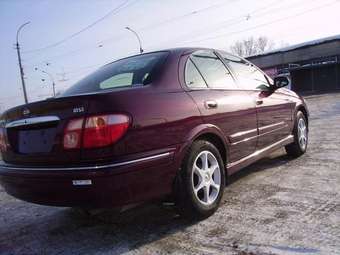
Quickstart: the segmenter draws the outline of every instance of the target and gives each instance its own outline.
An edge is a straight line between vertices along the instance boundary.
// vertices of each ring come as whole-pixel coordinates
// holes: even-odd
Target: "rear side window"
[[[62,96],[66,96],[86,93],[90,93],[103,91],[117,88],[137,86],[149,84],[154,80],[152,78],[155,71],[164,61],[168,54],[168,52],[157,52],[153,53],[150,53],[119,60],[105,66],[81,80],[63,93]]]
[[[190,58],[192,62],[193,62],[200,72],[210,88],[225,89],[235,89],[235,84],[231,74],[218,57],[211,51],[204,50],[202,51],[198,51],[192,54]]]
[[[186,85],[190,88],[207,88],[207,86],[204,80],[199,72],[195,66],[190,58],[187,61],[185,69],[185,79]]]
[[[230,55],[227,53],[223,53],[222,51],[221,55],[230,67],[235,74],[240,84],[239,84],[243,89],[252,90],[262,89],[269,86],[268,82],[264,74],[255,66],[238,57]]]

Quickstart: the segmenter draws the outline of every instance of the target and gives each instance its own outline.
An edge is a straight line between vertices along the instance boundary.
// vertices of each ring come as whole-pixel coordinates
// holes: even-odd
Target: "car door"
[[[222,51],[221,55],[226,63],[235,75],[238,81],[239,86],[242,87],[243,91],[253,98],[256,104],[257,113],[258,131],[259,136],[257,145],[257,149],[262,149],[288,136],[291,131],[293,102],[278,90],[274,92],[270,89],[269,78],[260,70],[252,64],[240,58],[236,57]]]
[[[213,51],[207,50],[201,50],[185,56],[181,60],[184,73],[184,82],[187,92],[193,99],[196,103],[201,113],[204,122],[214,125],[222,131],[229,146],[228,163],[231,163],[249,155],[255,151],[257,139],[257,127],[255,101],[248,95],[238,89],[233,77],[230,72],[219,58]]]
[[[291,132],[292,118],[292,114],[293,106],[295,103],[290,100],[284,95],[278,91],[268,95],[266,92],[255,94],[257,104],[258,122],[259,133],[258,146],[257,144],[258,150],[268,146],[273,143],[281,140],[287,137]]]

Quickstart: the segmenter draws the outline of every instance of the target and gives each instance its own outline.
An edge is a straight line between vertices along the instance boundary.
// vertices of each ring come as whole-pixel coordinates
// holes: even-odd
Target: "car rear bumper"
[[[174,151],[169,151],[161,153],[126,161],[119,162],[115,162],[111,164],[74,167],[60,167],[56,168],[48,167],[24,167],[2,164],[0,162],[0,183],[8,194],[25,201],[40,204],[56,206],[77,207],[112,207],[141,202],[158,198],[164,195],[172,193],[172,184],[176,171],[173,161],[174,155]]]

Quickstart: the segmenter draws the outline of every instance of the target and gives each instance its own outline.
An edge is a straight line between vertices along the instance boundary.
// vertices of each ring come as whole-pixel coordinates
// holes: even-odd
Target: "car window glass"
[[[239,84],[242,88],[251,90],[262,89],[269,87],[268,81],[267,80],[264,74],[255,66],[238,57],[230,55],[226,53],[221,53],[222,56],[236,76],[239,82]]]
[[[231,74],[221,61],[213,52],[209,51],[198,51],[193,53],[190,58],[198,69],[207,83],[209,88],[234,89],[235,87],[234,80]]]
[[[133,73],[121,73],[123,74],[118,74],[107,79],[101,82],[100,83],[100,89],[107,89],[124,86],[132,85],[133,77]]]
[[[189,58],[186,64],[185,71],[185,81],[186,85],[190,88],[207,88],[207,86],[204,80],[193,63],[190,58]]]
[[[149,53],[125,58],[106,65],[78,82],[63,93],[62,96],[66,96],[85,93],[89,93],[124,87],[129,87],[148,84],[152,82],[157,72],[154,70],[158,69],[165,60],[168,55],[168,52],[157,52],[153,53]]]

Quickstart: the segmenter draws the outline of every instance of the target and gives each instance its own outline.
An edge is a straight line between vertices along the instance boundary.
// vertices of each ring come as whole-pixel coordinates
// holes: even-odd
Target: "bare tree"
[[[235,44],[230,47],[230,51],[235,54],[241,56],[245,56],[245,51],[244,47],[245,49],[244,44],[240,41],[238,41],[234,43]]]
[[[269,41],[270,40],[266,37],[262,36],[258,38],[257,43],[257,48],[260,53],[267,51],[265,50],[270,50],[274,48],[274,43]]]
[[[264,36],[257,37],[259,38],[250,37],[246,39],[237,41],[230,47],[231,52],[240,56],[245,57],[262,53],[269,50],[273,49],[275,44],[266,37]]]

